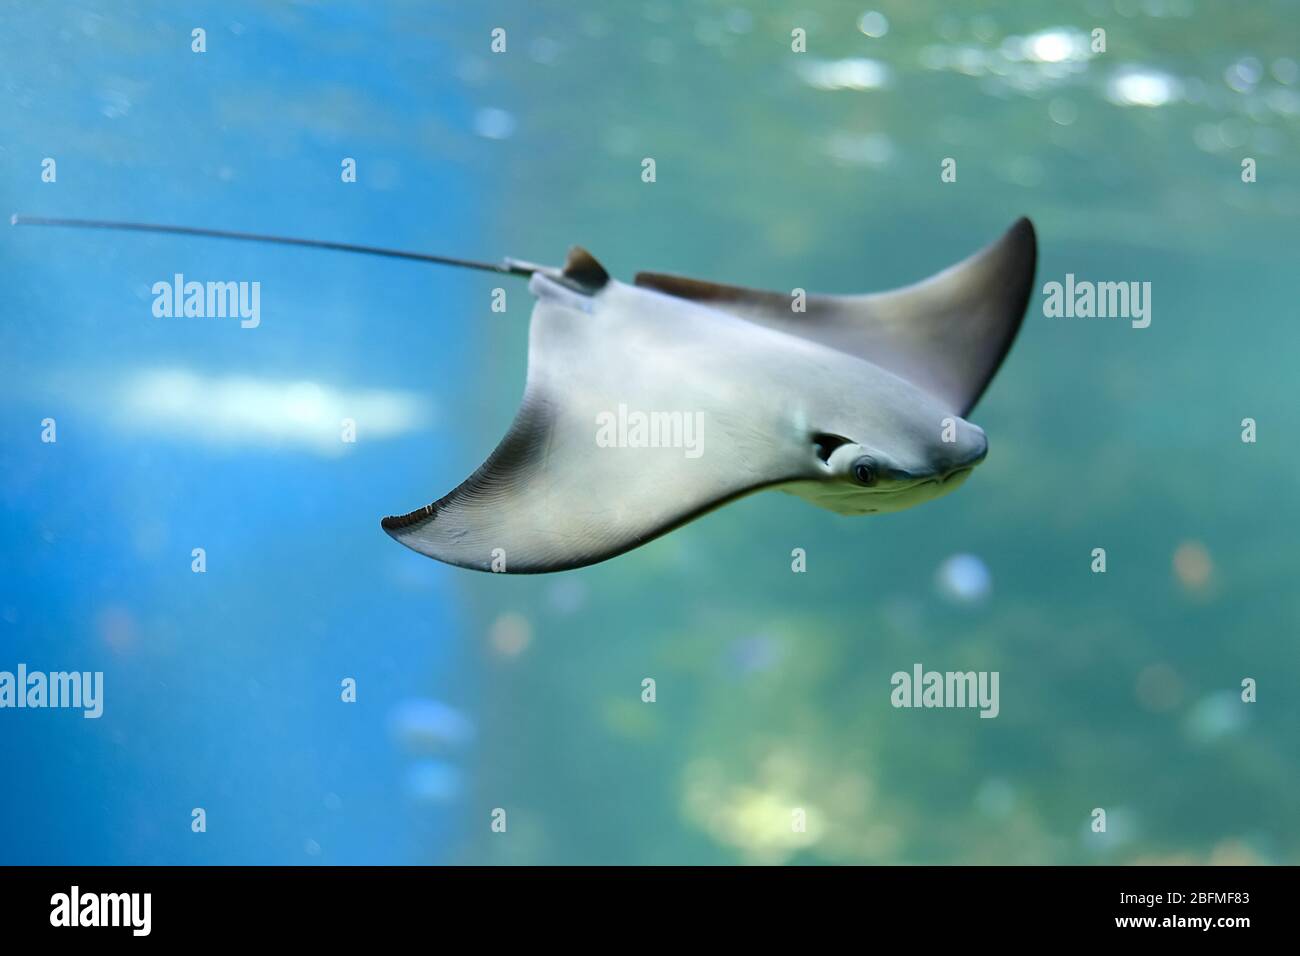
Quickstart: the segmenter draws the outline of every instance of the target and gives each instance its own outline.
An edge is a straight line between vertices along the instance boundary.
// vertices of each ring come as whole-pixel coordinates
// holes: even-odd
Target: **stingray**
[[[896,512],[947,494],[962,484],[988,452],[984,430],[966,419],[1012,347],[1031,293],[1036,257],[1035,233],[1029,219],[1019,219],[1002,237],[968,258],[916,284],[890,291],[857,295],[807,295],[755,289],[644,271],[629,284],[615,280],[586,249],[572,248],[561,268],[508,259],[498,264],[348,244],[173,226],[14,217],[14,223],[120,228],[278,242],[450,264],[527,277],[536,302],[530,319],[528,367],[522,402],[504,438],[478,469],[449,493],[409,513],[382,518],[381,526],[393,539],[424,555],[464,568],[513,573],[543,573],[583,567],[626,553],[744,495],[778,489],[845,516]]]

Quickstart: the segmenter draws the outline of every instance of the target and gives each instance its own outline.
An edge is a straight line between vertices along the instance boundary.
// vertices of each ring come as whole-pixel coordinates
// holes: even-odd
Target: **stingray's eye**
[[[863,457],[855,461],[852,467],[852,473],[855,480],[865,486],[871,486],[876,483],[878,476],[876,464],[871,458]]]

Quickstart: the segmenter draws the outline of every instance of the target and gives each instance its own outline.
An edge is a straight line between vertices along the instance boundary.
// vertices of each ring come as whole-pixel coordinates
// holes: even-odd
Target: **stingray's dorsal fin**
[[[1008,351],[1023,317],[1031,293],[1036,260],[1036,240],[1032,224],[1023,217],[996,241],[965,260],[917,284],[888,292],[852,296],[809,295],[803,313],[792,310],[792,295],[654,273],[638,273],[635,284],[706,304],[750,320],[857,355],[910,381],[944,400],[957,414],[966,415],[984,391]]]
[[[569,249],[561,275],[571,283],[587,291],[595,291],[604,287],[610,279],[610,275],[594,256],[583,247],[574,246]]]

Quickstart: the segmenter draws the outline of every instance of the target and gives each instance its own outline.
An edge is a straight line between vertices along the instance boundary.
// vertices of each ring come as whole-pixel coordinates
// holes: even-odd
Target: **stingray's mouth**
[[[968,475],[974,470],[974,466],[965,466],[954,470],[945,475],[932,477],[921,481],[911,487],[919,487],[931,484],[943,485],[953,481],[963,478]]]
[[[907,484],[889,488],[873,489],[871,493],[875,496],[890,497],[916,491],[931,485],[942,486],[962,480],[974,470],[974,466],[966,466],[957,469],[945,475],[922,478]]]

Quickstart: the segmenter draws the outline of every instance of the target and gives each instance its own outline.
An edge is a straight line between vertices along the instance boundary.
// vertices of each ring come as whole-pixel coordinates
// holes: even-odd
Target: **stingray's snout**
[[[966,463],[966,467],[972,467],[983,461],[987,455],[988,449],[988,443],[986,433],[979,426],[967,423],[971,433],[968,459]]]
[[[981,427],[962,421],[954,453],[949,456],[939,476],[942,481],[968,473],[987,457],[988,447],[987,436]]]
[[[968,473],[987,457],[988,447],[987,436],[981,427],[959,419],[955,435],[934,449],[932,463],[932,476],[942,482],[954,477]]]

